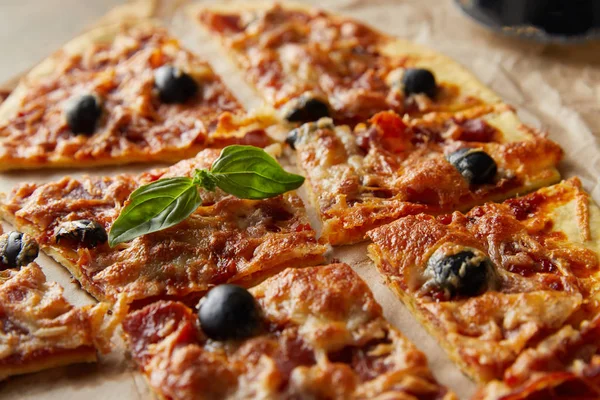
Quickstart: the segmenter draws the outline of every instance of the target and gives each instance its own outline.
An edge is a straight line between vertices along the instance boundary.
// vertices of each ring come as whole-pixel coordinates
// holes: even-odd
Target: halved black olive
[[[435,254],[429,259],[427,267],[433,274],[433,279],[436,285],[447,293],[450,298],[456,295],[467,296],[471,296],[476,295],[482,292],[488,284],[492,276],[492,264],[488,257],[477,251],[478,255],[472,250],[467,249],[448,255],[439,255]]]
[[[402,80],[405,95],[409,96],[412,94],[424,94],[431,98],[435,96],[437,92],[437,84],[434,76],[431,71],[426,69],[410,68],[405,70]]]
[[[481,184],[492,183],[497,173],[497,165],[493,158],[481,149],[464,148],[450,154],[447,158],[449,162],[453,165],[470,184]]]
[[[198,314],[201,327],[203,332],[210,338],[217,340],[241,339],[253,336],[259,330],[261,323],[259,308],[252,294],[245,289],[239,286],[228,284],[223,284],[216,287],[209,291],[201,303]]]
[[[330,116],[329,106],[325,101],[309,95],[304,95],[293,100],[286,106],[287,110],[285,114],[285,119],[290,122],[309,122],[316,121],[321,118]]]
[[[166,65],[157,69],[154,74],[155,86],[157,88],[160,98],[163,103],[183,103],[196,94],[199,88],[197,83],[191,76],[180,70],[180,69],[170,65]]]
[[[57,244],[61,240],[67,239],[78,243],[88,248],[92,248],[107,241],[108,237],[105,228],[97,222],[90,220],[84,219],[82,220],[69,221],[61,224],[55,236]]]
[[[315,132],[322,129],[327,130],[331,130],[335,129],[335,127],[332,120],[328,118],[324,118],[314,122],[305,123],[298,127],[288,132],[288,134],[285,141],[291,148],[295,150],[297,145],[299,141],[306,143],[306,140],[312,136]]]
[[[39,247],[36,241],[31,236],[15,231],[11,231],[0,236],[0,269],[11,268],[17,268],[31,263],[38,255],[39,251]]]
[[[91,94],[88,94],[72,99],[68,102],[65,110],[65,114],[67,122],[71,131],[76,134],[83,134],[90,135],[94,133],[98,121],[102,113],[102,107],[100,99],[95,95]]]
[[[286,143],[294,150],[296,149],[295,144],[298,138],[299,132],[298,128],[290,131],[289,132],[286,137],[285,142]]]

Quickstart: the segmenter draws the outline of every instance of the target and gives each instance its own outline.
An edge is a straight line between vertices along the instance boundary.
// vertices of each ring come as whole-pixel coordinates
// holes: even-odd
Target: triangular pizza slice
[[[242,143],[265,146],[270,140],[259,127],[261,118],[244,116],[242,107],[207,63],[184,48],[160,26],[151,20],[134,20],[100,26],[73,40],[28,73],[0,107],[0,170],[57,167],[76,167],[158,161],[176,161],[193,156],[204,147],[222,147],[229,144]]]
[[[129,315],[123,324],[133,358],[147,377],[150,385],[161,398],[178,399],[200,398],[205,399],[375,399],[454,400],[456,396],[435,380],[422,353],[385,319],[369,288],[347,264],[333,264],[325,266],[287,269],[248,291],[232,285],[215,286],[201,302],[199,313],[179,302],[163,301],[151,304]]]
[[[423,214],[405,217],[368,233],[373,242],[369,248],[371,257],[391,288],[437,340],[463,371],[480,382],[505,381],[505,393],[516,389],[547,372],[565,370],[576,358],[582,361],[573,364],[567,380],[576,379],[586,362],[593,361],[592,369],[599,361],[593,356],[598,350],[597,332],[600,310],[598,278],[600,269],[600,210],[585,192],[576,177],[549,187],[500,203],[488,203],[474,208],[466,214],[457,212],[437,217]],[[552,383],[538,382],[551,388]],[[522,399],[517,395],[505,399]],[[533,398],[555,398],[541,395]]]
[[[292,122],[314,121],[320,117],[331,116],[335,121],[352,124],[363,121],[380,111],[393,110],[401,114],[420,115],[430,112],[452,112],[476,106],[501,102],[499,97],[477,80],[475,76],[451,59],[417,44],[389,36],[355,20],[301,5],[263,2],[239,2],[205,7],[194,13],[211,34],[219,39],[247,79],[268,104],[282,111],[283,117]]]
[[[85,362],[96,362],[97,350],[107,350],[115,320],[107,319],[108,303],[102,303],[92,306],[77,307],[68,302],[63,295],[63,290],[56,282],[47,282],[46,277],[39,266],[35,262],[21,267],[24,260],[37,256],[37,246],[31,243],[31,238],[18,232],[10,232],[0,236],[0,381],[10,376],[33,372],[53,367]]]

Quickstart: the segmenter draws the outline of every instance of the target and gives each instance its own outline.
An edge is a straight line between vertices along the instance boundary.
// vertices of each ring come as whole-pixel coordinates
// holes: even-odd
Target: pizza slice
[[[561,347],[584,333],[599,316],[600,293],[597,281],[600,274],[600,210],[583,190],[577,177],[558,184],[502,203],[490,203],[476,207],[466,214],[456,213],[435,217],[423,214],[404,217],[388,225],[376,229],[368,233],[373,242],[369,247],[370,255],[391,288],[442,346],[463,371],[478,381],[504,380],[513,384],[527,380],[531,371],[545,363],[551,368],[565,354]],[[573,350],[581,355],[591,349],[582,346]],[[537,358],[542,360],[541,365],[531,361]]]
[[[15,375],[34,372],[54,367],[85,362],[96,362],[97,349],[103,349],[107,339],[106,335],[102,333],[109,304],[103,303],[92,306],[76,307],[70,304],[62,295],[62,289],[58,284],[47,282],[44,274],[37,264],[32,263],[19,269],[5,269],[0,271],[0,380]]]
[[[232,285],[217,286],[201,301],[199,314],[179,302],[163,301],[154,303],[129,315],[122,324],[132,355],[148,379],[149,384],[161,398],[173,399],[294,399],[298,398],[327,399],[455,399],[454,395],[436,382],[429,369],[424,355],[385,320],[367,285],[346,264],[333,264],[327,266],[287,269],[248,291]]]
[[[363,121],[380,111],[390,110],[416,115],[434,111],[457,111],[478,105],[499,103],[500,99],[460,65],[447,57],[415,44],[386,35],[352,19],[333,15],[321,10],[298,5],[267,4],[246,2],[203,8],[198,17],[211,34],[218,37],[246,77],[268,104],[282,111],[285,118],[292,122],[316,121],[319,117],[331,116],[335,121],[352,124]]]
[[[306,124],[290,132],[287,140],[296,150],[299,167],[307,178],[313,201],[323,223],[322,236],[333,245],[353,243],[363,240],[367,231],[407,215],[421,213],[439,214],[456,210],[465,210],[487,201],[497,201],[554,183],[560,179],[556,166],[562,156],[561,148],[539,132],[521,124],[512,110],[504,105],[479,107],[453,114],[430,114],[422,118],[401,118],[393,112],[383,112],[374,116],[368,124],[358,124],[353,132],[347,126],[334,126],[328,118]]]
[[[185,176],[192,176],[195,169],[208,169],[221,152],[216,149],[206,149],[191,159],[182,161],[168,168],[154,170],[140,175],[121,175],[113,177],[86,177],[79,179],[66,177],[57,182],[42,184],[26,183],[16,187],[4,200],[0,214],[19,229],[35,237],[43,250],[66,267],[88,292],[98,299],[115,302],[121,293],[128,301],[142,302],[168,297],[195,302],[211,285],[227,282],[252,283],[286,267],[321,263],[326,247],[317,243],[314,232],[307,219],[302,201],[292,192],[265,200],[242,200],[218,190],[214,192],[201,191],[202,205],[188,218],[171,228],[145,235],[127,243],[122,243],[112,248],[107,243],[107,232],[119,214],[130,194],[139,187],[162,178]]]
[[[148,20],[135,20],[131,22],[101,26],[72,41],[27,74],[15,90],[0,106],[0,170],[52,167],[73,167],[159,161],[176,161],[191,157],[204,147],[222,147],[235,143],[245,143],[263,147],[271,141],[261,128],[269,122],[259,115],[245,117],[241,106],[208,64],[185,49],[159,25]]]
[[[523,373],[519,376],[511,376],[505,381],[493,381],[482,387],[473,398],[473,400],[533,400],[537,399],[552,400],[588,400],[600,398],[600,318],[596,318],[585,325],[578,331],[569,331],[562,335],[549,338],[536,348],[528,351],[527,357],[522,357],[519,368]]]

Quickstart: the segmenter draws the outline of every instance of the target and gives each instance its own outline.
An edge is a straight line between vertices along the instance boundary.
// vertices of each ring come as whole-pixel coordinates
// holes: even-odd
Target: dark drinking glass
[[[597,36],[600,32],[600,0],[456,0],[456,2],[466,13],[485,26],[511,34],[532,37],[537,39],[565,41],[570,40],[579,40]]]

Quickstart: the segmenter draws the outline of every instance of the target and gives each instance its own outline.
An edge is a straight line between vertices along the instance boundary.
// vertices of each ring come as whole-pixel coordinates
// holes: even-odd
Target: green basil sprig
[[[304,183],[304,177],[286,172],[278,162],[261,149],[251,146],[234,145],[224,148],[209,170],[195,170],[194,178],[184,177],[164,178],[143,186],[131,193],[128,202],[110,229],[108,243],[112,247],[120,243],[127,242],[145,234],[163,230],[179,223],[191,215],[201,204],[198,188],[213,191],[218,188],[241,199],[263,199],[273,197],[298,188]]]

